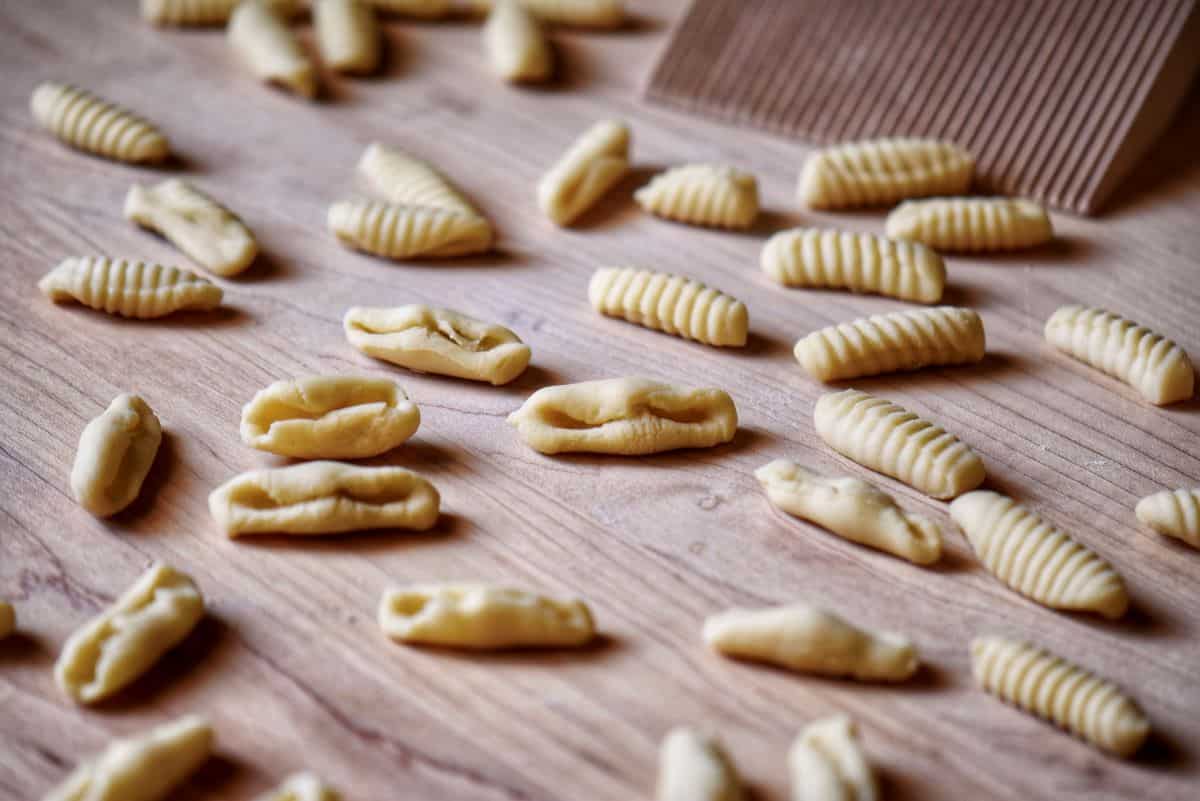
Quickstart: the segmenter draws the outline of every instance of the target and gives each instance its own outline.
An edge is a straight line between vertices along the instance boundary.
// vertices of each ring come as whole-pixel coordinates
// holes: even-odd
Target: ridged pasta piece
[[[657,787],[655,797],[656,801],[742,801],[745,797],[743,785],[731,758],[715,738],[685,727],[678,727],[668,733],[660,746]]]
[[[520,0],[523,6],[545,23],[575,27],[608,28],[618,28],[625,22],[624,0]],[[475,7],[481,10],[488,10],[493,7],[495,0],[475,0]]]
[[[586,645],[595,636],[595,626],[589,607],[580,599],[560,600],[524,590],[478,584],[423,584],[390,589],[384,593],[379,610],[379,624],[388,637],[399,642],[478,650],[492,650],[518,648],[575,647]]]
[[[938,250],[963,252],[1002,251],[1030,248],[1050,241],[1054,235],[1050,219],[1042,206],[1027,199],[954,197],[906,201],[889,213],[886,222],[886,233],[889,238],[916,241]]]
[[[155,186],[146,187],[135,184],[126,195],[123,213],[128,220],[161,234],[192,259],[216,274],[228,277],[242,272],[254,261],[258,250],[254,236],[244,223],[225,207],[187,182],[177,179],[170,179]]]
[[[814,407],[814,421],[817,432],[830,447],[859,464],[897,479],[935,498],[948,499],[978,487],[986,476],[983,461],[967,445],[943,429],[896,404],[860,391],[851,389],[822,396]]]
[[[72,85],[46,81],[36,87],[31,97],[31,111],[36,121],[60,140],[75,148],[107,158],[130,163],[151,163],[164,161],[170,153],[167,139],[157,127],[131,112]]]
[[[1135,512],[1138,520],[1161,534],[1176,538],[1195,548],[1200,548],[1200,488],[1165,490],[1143,498],[1138,502]]]
[[[453,7],[451,0],[368,0],[371,4],[381,11],[389,13],[424,19],[435,19],[445,17],[452,11]]]
[[[78,703],[91,704],[107,698],[139,677],[172,648],[184,639],[204,616],[204,601],[197,587],[189,576],[167,565],[155,564],[110,607],[72,634],[63,647],[55,666],[54,676],[60,689]]]
[[[1044,520],[1031,510],[1008,497],[992,491],[976,491],[964,495],[950,504],[950,512],[954,521],[965,533],[970,545],[989,572],[1017,592],[1047,607],[1065,610],[1094,612],[1111,619],[1123,617],[1130,603],[1123,579],[1107,561]]]
[[[16,626],[16,616],[13,606],[7,601],[0,599],[0,641],[12,634]]]
[[[150,263],[104,257],[67,258],[38,282],[39,289],[54,302],[73,300],[83,305],[112,314],[141,319],[157,318],[182,310],[212,310],[220,304],[223,294],[221,289],[209,281],[186,270]]]
[[[942,548],[941,530],[934,522],[922,516],[905,512],[891,496],[869,483],[851,478],[829,478],[818,475],[790,460],[778,459],[758,469],[755,475],[773,504],[788,513],[816,523],[843,538],[897,555],[917,564],[931,564],[940,560]]]
[[[855,292],[873,293],[921,303],[937,303],[941,298],[946,284],[946,270],[942,257],[923,244],[902,240],[898,241],[867,233],[807,228],[796,228],[774,234],[763,247],[760,258],[761,266],[766,274],[783,286],[846,289]]]
[[[123,394],[115,398],[103,413],[89,422],[81,434],[70,477],[72,493],[79,504],[93,515],[107,517],[119,512],[135,500],[154,461],[162,439],[162,425],[150,407],[140,396]]]
[[[290,776],[277,788],[259,797],[256,801],[340,801],[341,795],[322,781],[319,777],[312,773],[302,772]]]
[[[315,67],[295,35],[283,19],[266,0],[242,0],[232,12],[227,27],[227,36],[234,50],[255,76],[263,81],[281,86],[310,99],[317,95],[317,81]]]
[[[241,0],[141,0],[141,11],[143,19],[156,25],[197,26],[223,25],[227,22],[233,10]],[[276,12],[287,19],[297,13],[299,4],[294,0],[268,0]]]
[[[857,726],[848,716],[838,715],[811,723],[803,729],[794,742],[788,754],[788,764],[792,788],[792,801],[877,801],[880,795],[877,779],[861,748]]]
[[[601,268],[594,273],[589,285],[589,301],[595,310],[607,316],[619,317],[632,323],[710,345],[740,347],[746,344],[748,333],[748,311],[741,301],[687,277],[632,268]]]
[[[187,716],[156,727],[141,734],[112,741],[99,755],[80,764],[63,783],[50,792],[42,801],[161,801],[203,764],[211,755],[214,738],[213,730],[207,720],[198,716]]]
[[[1150,733],[1151,723],[1134,701],[1113,684],[1062,658],[1025,642],[993,636],[975,638],[970,645],[973,672],[977,682],[986,691],[1032,714],[1051,722],[1102,749],[1122,757],[1130,757],[1140,748]]]
[[[377,70],[381,57],[382,34],[374,7],[364,0],[315,0],[312,7],[318,44],[323,62],[334,71],[352,74],[370,74]]]
[[[423,207],[451,212],[467,217],[482,217],[478,210],[459,192],[447,178],[431,165],[404,152],[376,142],[366,148],[357,165],[358,174],[377,193],[390,203],[401,206]]]
[[[937,195],[964,194],[970,186],[974,165],[973,157],[960,147],[945,141],[909,138],[887,138],[849,143],[817,151],[808,157],[802,169],[799,182],[799,195],[801,202],[812,208],[835,209],[877,205],[888,205],[907,198]]]
[[[1057,309],[1045,325],[1045,338],[1049,344],[1075,358],[1134,387],[1146,400],[1157,405],[1165,405],[1192,398],[1195,386],[1195,370],[1186,353],[1174,342],[1134,322],[1102,309],[1071,305]]]
[[[676,167],[656,176],[647,185],[634,192],[635,201],[646,211],[657,216],[695,225],[730,228],[747,228],[753,224],[759,209],[757,181],[754,176],[728,166],[699,164]]]
[[[530,446],[542,453],[585,452],[625,455],[642,455],[678,449],[711,447],[732,440],[737,431],[737,412],[731,397],[720,389],[678,387],[644,378],[632,377],[591,381],[543,388],[534,393],[508,420]]]
[[[402,260],[420,257],[452,257],[488,252],[492,243],[492,228],[486,219],[433,208],[398,205],[373,201],[340,201],[331,206],[328,215],[328,227],[343,244],[358,250],[394,260]]]
[[[916,673],[919,662],[913,642],[898,634],[864,629],[853,625],[833,613],[805,604],[794,604],[755,610],[733,609],[710,617],[704,622],[703,637],[710,647],[727,656],[772,664],[792,671],[837,677],[848,677],[863,681],[893,682],[906,680]]]
[[[630,132],[628,125],[620,121],[606,120],[595,124],[585,132],[539,182],[537,191],[539,207],[546,216],[559,226],[568,226],[589,209],[606,193],[622,179],[629,169]]]
[[[954,307],[939,307],[928,309],[907,310],[863,318],[818,330],[800,339],[794,347],[795,358],[808,373],[819,381],[827,382],[933,366],[958,365],[979,362],[985,355],[986,338],[982,320],[974,310]]]
[[[538,20],[516,0],[496,0],[483,27],[483,41],[493,69],[502,79],[512,82],[541,82],[550,78],[553,71],[553,53]]]

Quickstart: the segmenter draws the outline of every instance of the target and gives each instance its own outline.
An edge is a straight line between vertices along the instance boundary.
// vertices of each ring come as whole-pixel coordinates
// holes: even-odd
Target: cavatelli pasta
[[[163,25],[192,26],[202,26],[226,24],[233,10],[241,0],[141,0],[141,10],[143,19],[154,24]],[[292,17],[298,11],[298,3],[294,0],[269,0],[272,7],[277,13],[285,17]]]
[[[539,82],[549,79],[553,71],[553,56],[551,48],[536,18],[516,0],[497,0],[483,27],[483,40],[493,69],[502,79],[513,82]]]
[[[905,202],[889,213],[886,222],[887,237],[921,242],[937,250],[950,251],[1002,251],[1029,248],[1048,242],[1053,238],[1053,229],[1048,215],[1040,205],[1030,200],[1003,198],[934,198]]]
[[[31,97],[31,111],[36,121],[62,141],[78,149],[111,159],[133,163],[165,161],[169,154],[169,146],[166,138],[154,125],[131,112],[72,85],[46,81],[36,88]]]
[[[427,163],[399,150],[377,143],[373,143],[366,148],[357,166],[358,173],[371,188],[390,203],[400,206],[436,209],[468,217],[482,217],[478,210],[437,170]]]
[[[580,137],[538,184],[537,192],[539,207],[556,225],[567,226],[591,207],[625,175],[629,168],[630,132],[626,123],[607,119],[594,125]]]
[[[54,302],[73,300],[91,308],[127,317],[146,319],[164,316],[180,310],[211,310],[220,304],[223,294],[221,289],[204,278],[182,269],[144,262],[102,257],[67,258],[38,282],[39,289]]]
[[[333,70],[351,74],[370,74],[379,67],[382,48],[382,35],[374,7],[363,0],[314,0],[313,9],[317,40],[324,63]]]
[[[746,228],[753,224],[759,209],[757,182],[753,175],[723,165],[686,165],[671,169],[654,177],[650,183],[635,192],[634,199],[647,212],[676,221],[698,225],[731,228]]]
[[[1200,548],[1200,488],[1195,489],[1185,489],[1165,490],[1141,499],[1137,505],[1135,512],[1138,519],[1159,533],[1177,538],[1195,548]]]
[[[344,245],[372,254],[398,260],[420,257],[450,257],[486,252],[491,246],[492,230],[488,220],[435,208],[398,205],[373,201],[340,201],[329,208],[328,227]]]
[[[788,755],[788,764],[791,780],[793,801],[877,801],[880,796],[878,781],[861,748],[857,725],[847,716],[839,715],[814,722],[805,727],[793,743]]]
[[[315,67],[294,34],[268,0],[242,0],[234,10],[227,26],[227,36],[233,48],[252,73],[261,80],[282,86],[308,98],[316,97],[317,85]]]
[[[544,22],[551,24],[579,27],[612,28],[620,27],[625,20],[623,0],[520,0],[523,6]],[[491,9],[495,0],[475,0],[475,7],[484,10]]]
[[[655,797],[656,801],[744,801],[746,795],[733,761],[717,739],[685,727],[679,727],[670,731],[664,739],[659,752],[659,769]]]
[[[252,233],[242,221],[228,209],[187,182],[177,179],[171,179],[154,186],[134,185],[126,195],[124,210],[125,217],[139,225],[160,233],[191,258],[219,276],[232,276],[250,267],[258,252],[257,243]]]
[[[1049,344],[1077,359],[1133,386],[1147,400],[1156,405],[1166,405],[1191,398],[1194,391],[1195,371],[1186,353],[1174,342],[1134,322],[1102,309],[1070,305],[1059,308],[1048,320],[1045,327],[1045,338]]]
[[[812,208],[834,209],[873,205],[887,205],[906,198],[936,195],[952,195],[965,193],[970,185],[974,164],[971,154],[952,143],[929,139],[889,138],[849,143],[815,152],[805,162],[799,181],[799,195],[802,202]]]
[[[744,346],[748,335],[748,312],[742,302],[687,277],[631,268],[603,268],[595,272],[589,284],[589,299],[593,308],[605,315],[618,317],[639,325],[714,346]]]

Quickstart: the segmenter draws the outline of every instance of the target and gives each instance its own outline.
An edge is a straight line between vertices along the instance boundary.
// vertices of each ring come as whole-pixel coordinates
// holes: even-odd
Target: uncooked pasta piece
[[[784,286],[845,289],[855,292],[873,293],[921,303],[936,303],[941,299],[946,281],[946,270],[942,257],[923,244],[902,240],[894,240],[867,233],[806,228],[798,228],[777,233],[768,240],[761,252],[761,268],[773,279]]]
[[[687,277],[632,268],[603,268],[595,272],[589,284],[589,300],[595,310],[606,315],[620,318],[645,327],[715,346],[745,346],[748,334],[748,311],[741,301]]]
[[[1134,701],[1113,684],[1060,657],[1025,642],[993,636],[975,638],[970,645],[973,672],[977,682],[986,691],[1028,712],[1051,722],[1100,748],[1122,757],[1131,757],[1147,739],[1151,728],[1149,720]]]
[[[1102,309],[1070,305],[1057,309],[1045,325],[1045,338],[1052,346],[1085,363],[1132,386],[1147,400],[1156,405],[1165,405],[1192,398],[1196,373],[1186,353],[1174,342],[1134,322]]]
[[[483,27],[483,39],[493,70],[503,79],[513,82],[540,82],[549,79],[553,71],[553,53],[538,20],[516,0],[497,0]]]
[[[754,176],[727,166],[705,164],[676,167],[654,177],[650,183],[635,192],[635,200],[647,212],[676,221],[698,225],[729,228],[747,228],[753,224],[759,209],[757,182]]]
[[[1135,512],[1139,520],[1159,533],[1176,538],[1195,548],[1200,548],[1200,488],[1165,490],[1143,498],[1138,502]]]
[[[223,294],[221,289],[209,281],[186,270],[145,262],[103,257],[67,258],[38,282],[39,289],[54,302],[73,300],[83,305],[112,314],[142,319],[158,318],[182,310],[210,311],[220,304]]]
[[[433,208],[398,205],[373,201],[340,201],[331,206],[328,215],[328,227],[342,243],[352,248],[389,259],[400,260],[422,257],[452,257],[488,252],[492,243],[492,228],[486,219]]]
[[[742,784],[732,760],[718,741],[714,738],[688,728],[680,727],[670,731],[664,739],[660,749],[656,801],[742,801],[745,797]]]
[[[274,533],[312,535],[385,528],[426,530],[434,526],[439,516],[440,497],[436,489],[420,475],[400,467],[362,467],[330,461],[315,461],[288,467],[253,471],[236,476],[212,492],[209,497],[210,512],[222,530],[231,538],[248,534]]]
[[[537,192],[539,207],[557,225],[568,226],[590,208],[626,174],[629,168],[630,132],[625,122],[606,120],[595,124],[579,138],[539,183]]]
[[[122,394],[115,398],[103,413],[89,422],[81,434],[70,478],[72,493],[81,506],[97,517],[108,517],[122,510],[135,500],[153,463],[162,439],[161,424],[151,408],[141,397],[130,394]]]
[[[372,457],[393,449],[409,439],[420,425],[419,409],[395,382],[385,379],[360,376],[311,376],[297,379],[279,381],[258,392],[243,409],[240,430],[243,442],[257,449],[298,459],[355,459]]]
[[[384,593],[379,610],[379,624],[388,637],[399,642],[479,650],[543,647],[576,647],[586,645],[595,635],[594,621],[587,605],[581,599],[560,600],[522,590],[478,584],[423,584],[389,589]]]
[[[375,72],[380,63],[382,36],[374,7],[364,0],[315,0],[313,10],[317,40],[322,59],[329,68],[341,72],[355,74],[369,74]]]
[[[983,461],[967,445],[945,430],[892,402],[853,389],[821,396],[814,408],[814,421],[817,432],[830,447],[859,464],[897,479],[935,498],[948,499],[978,487],[986,476]]]
[[[340,801],[341,795],[327,785],[318,777],[312,773],[304,772],[295,774],[289,777],[277,788],[259,797],[256,801]]]
[[[221,276],[232,276],[246,269],[257,256],[257,243],[251,231],[232,212],[187,182],[177,179],[170,179],[155,186],[146,187],[135,184],[126,195],[124,213],[126,218],[165,237],[188,256],[209,270]]]
[[[790,460],[778,459],[758,469],[755,474],[773,504],[788,513],[814,522],[846,539],[891,553],[918,564],[932,564],[940,559],[942,548],[941,529],[928,518],[903,511],[891,496],[869,483],[848,477],[829,478],[818,475]]]
[[[485,322],[451,310],[416,304],[392,308],[354,307],[347,311],[343,322],[346,339],[364,354],[416,371],[487,382],[497,386],[511,382],[525,370],[531,358],[531,349],[514,333],[505,327]]]
[[[792,801],[876,801],[880,796],[877,779],[861,748],[857,726],[849,717],[839,715],[817,721],[805,727],[795,740],[788,754],[788,763],[792,789]]]
[[[170,153],[166,137],[152,124],[131,112],[72,85],[46,81],[35,88],[31,98],[31,111],[36,121],[59,139],[75,148],[111,159],[133,163],[162,162]]]
[[[141,0],[142,17],[149,22],[160,25],[193,26],[203,26],[225,24],[240,0]],[[290,18],[297,13],[300,4],[295,0],[268,0],[273,9],[283,17]]]
[[[891,204],[907,198],[937,195],[953,195],[965,193],[970,186],[974,165],[972,155],[952,143],[930,139],[890,138],[849,143],[817,151],[808,157],[801,172],[799,183],[800,201],[811,208],[832,209]]]
[[[440,18],[449,14],[453,8],[451,0],[368,0],[371,4],[381,11],[417,18],[432,19]]]
[[[551,24],[578,27],[611,28],[621,27],[625,20],[623,0],[520,0],[523,6],[538,17],[541,21]],[[494,0],[475,0],[475,6],[480,9],[490,9],[494,4]]]
[[[314,98],[317,92],[316,73],[313,64],[293,32],[267,0],[242,0],[231,14],[227,28],[227,35],[233,48],[252,73],[261,80],[284,87],[307,98]]]
[[[0,600],[0,639],[4,639],[14,632],[16,624],[16,615],[13,607],[8,601]]]
[[[543,453],[584,452],[626,455],[641,455],[677,449],[711,447],[732,440],[737,430],[737,412],[731,397],[721,389],[678,387],[644,378],[633,377],[592,381],[544,388],[534,393],[508,420],[531,447]]]
[[[358,173],[367,184],[387,201],[398,206],[431,208],[454,213],[467,217],[482,217],[480,213],[451,183],[447,178],[429,164],[402,151],[373,142],[365,150],[357,165]]]
[[[906,201],[889,213],[886,222],[887,237],[921,242],[937,250],[965,252],[1017,250],[1036,246],[1052,240],[1054,234],[1050,220],[1043,207],[1031,200],[1003,198],[935,198],[924,200]]]
[[[155,564],[110,607],[75,632],[64,645],[55,666],[55,679],[61,690],[78,703],[88,704],[103,700],[135,680],[188,635],[204,615],[204,600],[190,577],[165,564]]]
[[[794,356],[808,373],[818,380],[827,382],[933,366],[958,365],[979,362],[985,355],[985,332],[980,316],[970,308],[938,307],[929,309],[907,310],[863,318],[818,330],[799,340],[794,347]]]
[[[727,656],[771,664],[794,671],[837,677],[849,677],[860,680],[889,682],[906,680],[916,672],[919,662],[915,648],[911,641],[899,634],[868,630],[853,625],[834,614],[803,603],[755,610],[733,609],[708,618],[704,623],[703,636],[710,647]]]
[[[953,519],[965,533],[970,545],[986,568],[1010,588],[1043,605],[1057,609],[1095,612],[1114,620],[1124,615],[1130,603],[1123,579],[1107,561],[1044,520],[1031,510],[1008,497],[992,491],[976,491],[964,495],[950,504],[950,512]]]

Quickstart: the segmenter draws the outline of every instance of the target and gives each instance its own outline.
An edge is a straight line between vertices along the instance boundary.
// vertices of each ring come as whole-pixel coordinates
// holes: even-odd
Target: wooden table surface
[[[1163,330],[1200,358],[1200,173],[1197,98],[1101,220],[1055,215],[1059,241],[1038,251],[995,258],[951,258],[948,301],[978,308],[987,326],[990,353],[981,365],[855,382],[942,422],[985,456],[992,485],[1027,501],[1113,562],[1128,580],[1136,608],[1120,623],[1048,611],[1016,595],[983,570],[955,530],[942,564],[928,570],[848,543],[772,510],[751,473],[771,458],[792,457],[825,472],[871,477],[821,444],[810,419],[820,387],[792,361],[791,342],[814,327],[905,306],[893,300],[778,288],[758,270],[758,250],[770,231],[803,223],[882,231],[882,213],[821,215],[798,211],[792,193],[804,146],[647,107],[638,91],[680,5],[635,1],[636,22],[627,32],[558,34],[566,76],[552,89],[510,89],[488,74],[475,23],[390,24],[388,68],[375,80],[329,80],[327,99],[314,105],[258,84],[235,62],[220,31],[154,30],[125,2],[48,1],[0,7],[0,593],[16,603],[21,633],[0,645],[0,798],[36,799],[109,739],[191,711],[209,715],[218,729],[219,753],[175,799],[248,799],[297,768],[316,770],[353,800],[624,801],[652,796],[658,740],[671,725],[689,723],[719,731],[761,800],[787,798],[786,749],[803,723],[839,711],[856,717],[891,799],[1195,799],[1200,793],[1200,553],[1141,529],[1132,513],[1136,499],[1160,488],[1200,483],[1200,402],[1155,409],[1125,387],[1046,348],[1040,326],[1060,303],[1100,304]],[[282,377],[353,372],[396,377],[420,406],[424,422],[413,442],[374,462],[416,467],[442,490],[446,515],[434,532],[228,541],[206,512],[206,494],[236,472],[283,462],[239,443],[239,410],[255,391]],[[169,244],[125,222],[120,204],[131,183],[184,174],[243,214],[265,251],[248,274],[228,282],[222,311],[140,323],[46,301],[34,283],[65,256],[100,253],[188,264]],[[522,444],[504,418],[539,386],[628,374],[727,388],[737,400],[742,429],[727,447],[644,458],[543,457]],[[388,141],[439,164],[498,225],[501,246],[494,255],[449,262],[396,264],[344,250],[324,228],[326,206],[352,190],[354,162],[369,141]],[[589,599],[605,636],[599,646],[578,653],[467,655],[395,646],[377,630],[374,609],[389,583],[464,578],[509,583]],[[699,639],[703,617],[733,605],[768,605],[804,598],[868,625],[910,633],[927,665],[914,683],[884,688],[799,676],[715,657]],[[1029,637],[1119,682],[1145,706],[1157,734],[1139,759],[1122,763],[978,691],[970,677],[967,641],[983,631]],[[112,703],[81,710],[54,687],[50,668],[66,636],[126,588],[155,559],[190,572],[206,595],[211,615],[177,651]],[[364,358],[343,340],[339,319],[350,304],[443,304],[512,327],[533,347],[534,367],[501,389],[409,373]],[[595,315],[585,300],[590,272],[617,263],[688,273],[744,299],[751,311],[753,338],[745,350],[712,349]],[[81,428],[121,391],[141,392],[169,432],[141,499],[111,521],[95,520],[72,501],[66,481]],[[34,84],[51,77],[77,82],[153,117],[168,134],[183,163],[168,171],[128,167],[71,151],[35,127],[26,104]],[[730,161],[759,175],[767,212],[751,234],[722,233],[675,225],[639,213],[629,195],[655,169],[685,161]],[[634,127],[636,172],[575,230],[556,230],[533,204],[534,182],[587,124],[616,115]],[[908,506],[950,524],[944,505],[875,475]]]

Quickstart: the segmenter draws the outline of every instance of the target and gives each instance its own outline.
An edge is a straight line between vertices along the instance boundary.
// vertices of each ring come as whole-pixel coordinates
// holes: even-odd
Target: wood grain
[[[109,738],[191,710],[213,717],[221,754],[175,799],[245,799],[299,767],[313,768],[354,800],[627,801],[651,796],[658,740],[674,723],[718,729],[762,799],[786,799],[785,749],[803,723],[840,711],[859,719],[892,799],[1193,799],[1200,776],[1200,553],[1138,527],[1132,505],[1160,487],[1200,483],[1200,402],[1153,409],[1128,389],[1046,348],[1040,336],[1044,318],[1068,300],[1101,305],[1163,330],[1200,357],[1198,102],[1156,148],[1105,220],[1054,217],[1062,237],[1050,248],[998,258],[950,258],[950,301],[978,308],[989,331],[989,355],[982,365],[855,382],[942,422],[985,456],[994,485],[1027,501],[1113,562],[1127,577],[1137,609],[1117,624],[1043,610],[1015,595],[982,570],[955,532],[944,563],[931,571],[850,544],[771,510],[751,471],[774,457],[794,457],[822,471],[865,475],[818,442],[810,409],[823,390],[794,364],[789,345],[812,328],[905,305],[885,299],[779,289],[758,270],[758,248],[772,230],[804,222],[882,232],[883,214],[821,215],[796,212],[792,189],[804,147],[642,106],[635,93],[679,8],[674,2],[636,2],[637,25],[617,34],[556,33],[567,74],[550,90],[513,90],[490,77],[474,23],[390,24],[387,73],[373,80],[331,82],[326,101],[313,105],[257,84],[234,61],[219,31],[154,30],[138,21],[132,3],[49,0],[0,7],[0,351],[0,595],[16,602],[22,633],[0,645],[0,799],[36,799]],[[423,425],[411,443],[376,461],[419,468],[442,489],[447,514],[435,532],[229,542],[215,531],[205,496],[234,472],[277,462],[239,444],[239,408],[259,389],[284,376],[349,371],[396,376],[422,408]],[[238,211],[258,234],[264,254],[245,276],[226,282],[226,310],[142,324],[45,301],[34,282],[63,257],[97,252],[188,264],[171,246],[120,218],[128,185],[169,174],[182,174]],[[538,456],[503,421],[538,386],[625,373],[730,389],[739,404],[743,429],[728,447],[640,459]],[[327,204],[351,191],[353,166],[364,145],[380,138],[439,164],[497,224],[502,244],[493,257],[397,265],[341,249],[323,227]],[[382,589],[394,582],[464,578],[506,582],[591,600],[606,638],[584,653],[472,656],[399,647],[381,637],[373,618]],[[701,619],[726,607],[796,600],[825,604],[864,624],[909,632],[929,665],[914,685],[880,688],[802,677],[716,658],[699,641]],[[1157,737],[1138,761],[1119,763],[977,691],[970,678],[966,642],[978,632],[1028,636],[1128,687],[1153,719]],[[213,611],[198,631],[130,691],[95,710],[77,709],[53,687],[50,667],[63,640],[158,558],[194,575]],[[405,373],[364,358],[344,342],[338,320],[349,305],[443,303],[514,328],[534,348],[534,368],[501,389]],[[595,315],[585,297],[592,269],[624,263],[689,273],[745,300],[751,311],[752,343],[743,350],[716,350]],[[136,505],[109,522],[92,519],[68,495],[67,478],[79,432],[119,391],[142,392],[168,431],[153,477]],[[32,86],[46,78],[70,79],[154,117],[183,158],[173,172],[131,168],[72,152],[35,128],[26,107]],[[683,161],[726,161],[758,173],[768,214],[745,236],[683,227],[638,213],[629,195],[653,170]],[[589,122],[612,115],[633,123],[638,171],[575,230],[557,230],[535,210],[534,182]],[[945,506],[877,476],[910,507],[948,523]]]

